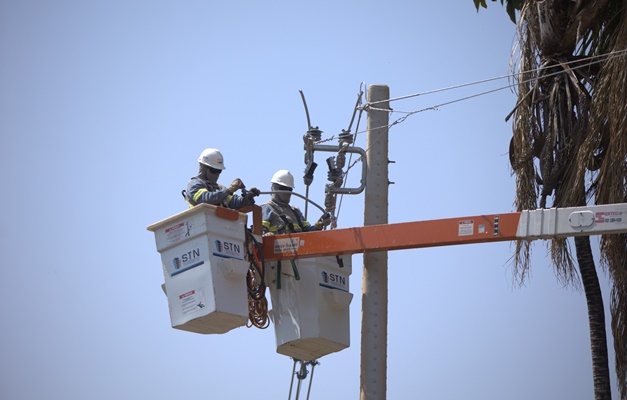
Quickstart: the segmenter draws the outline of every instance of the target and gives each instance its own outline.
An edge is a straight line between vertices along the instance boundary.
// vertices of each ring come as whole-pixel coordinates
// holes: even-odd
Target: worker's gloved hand
[[[322,230],[322,229],[330,224],[332,220],[332,217],[330,213],[326,212],[320,218],[314,225],[314,227],[318,230]]]
[[[244,189],[242,189],[242,194],[244,197],[251,205],[256,203],[255,202],[254,197],[259,196],[260,194],[260,190],[254,187],[247,191]]]
[[[261,236],[266,237],[274,236],[276,234],[272,232],[267,232],[265,233]]]
[[[245,187],[244,184],[241,179],[237,178],[229,185],[230,186],[226,189],[232,194],[236,192],[236,191]]]

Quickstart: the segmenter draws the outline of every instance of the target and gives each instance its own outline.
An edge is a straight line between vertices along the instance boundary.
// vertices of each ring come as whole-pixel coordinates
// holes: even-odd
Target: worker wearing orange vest
[[[197,176],[191,178],[188,184],[187,189],[183,191],[183,195],[190,207],[203,203],[222,206],[233,209],[238,209],[248,205],[254,204],[254,198],[260,194],[259,189],[253,188],[246,192],[244,183],[237,177],[227,188],[217,183],[220,173],[225,169],[223,156],[218,149],[206,148],[201,154],[198,160],[199,164],[199,172]],[[242,189],[242,195],[236,195],[235,191]]]
[[[273,176],[271,180],[271,189],[273,192],[269,201],[262,205],[262,229],[265,236],[276,234],[320,230],[331,223],[331,214],[325,213],[315,224],[311,225],[304,217],[299,209],[289,205],[289,203],[294,186],[294,177],[288,170],[279,170]],[[282,191],[277,193],[274,191]]]

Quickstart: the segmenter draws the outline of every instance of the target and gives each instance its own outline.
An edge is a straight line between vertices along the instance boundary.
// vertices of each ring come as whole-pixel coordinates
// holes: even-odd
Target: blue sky
[[[297,178],[297,190],[304,195],[302,136],[308,127],[299,91],[304,90],[312,122],[328,137],[347,129],[360,86],[387,84],[393,98],[507,75],[516,29],[497,2],[478,14],[470,0],[449,2],[371,1],[266,2],[150,1],[63,1],[4,0],[0,2],[0,157],[2,180],[0,247],[4,262],[0,293],[3,327],[0,336],[0,398],[21,400],[54,399],[287,398],[293,360],[276,353],[273,329],[241,328],[223,335],[200,335],[171,329],[160,261],[149,225],[187,208],[179,193],[197,170],[197,157],[205,147],[219,148],[225,156],[224,184],[239,176],[250,187],[269,189],[269,179],[277,169],[290,169]],[[389,252],[388,398],[440,399],[588,399],[593,397],[586,302],[582,291],[562,287],[551,270],[544,242],[534,245],[532,278],[521,289],[513,285],[510,242]],[[404,222],[513,211],[514,183],[506,156],[512,127],[505,119],[517,97],[508,89],[412,115],[389,131],[390,171],[389,222]],[[362,255],[353,256],[350,348],[319,359],[310,399],[350,399],[359,397],[361,289]],[[507,78],[391,103],[396,111],[414,111],[509,85]],[[350,227],[363,225],[363,195],[344,196],[338,226]],[[309,193],[314,202],[323,203],[326,172],[321,167]],[[607,277],[600,273],[606,304],[609,296]],[[355,144],[365,148],[364,133]]]

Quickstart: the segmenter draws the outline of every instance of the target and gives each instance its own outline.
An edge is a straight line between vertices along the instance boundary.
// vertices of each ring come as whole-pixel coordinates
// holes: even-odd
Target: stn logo
[[[173,257],[170,271],[171,276],[173,276],[195,267],[203,264],[204,262],[201,258],[201,252],[199,247],[194,249],[178,255]]]
[[[235,243],[223,240],[215,240],[214,245],[216,250],[213,254],[220,257],[230,258],[243,259],[243,244],[239,243]]]
[[[333,273],[325,272],[327,271],[322,271],[321,275],[322,281],[320,284],[321,286],[348,291],[348,278],[345,276]]]

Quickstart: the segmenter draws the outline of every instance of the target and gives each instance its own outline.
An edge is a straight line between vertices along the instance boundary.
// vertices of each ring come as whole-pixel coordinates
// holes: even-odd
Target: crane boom
[[[621,233],[627,233],[627,202],[617,204],[564,208],[542,209],[500,214],[481,215],[464,217],[368,226],[322,231],[304,232],[263,237],[263,258],[268,261],[393,250],[515,240],[521,239],[530,240],[562,237]]]

